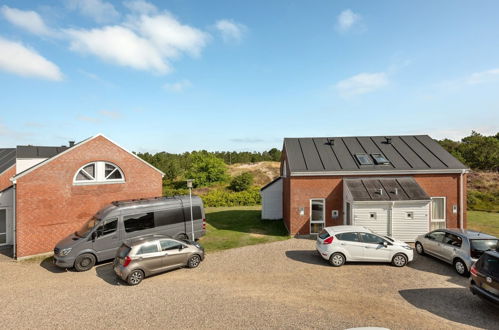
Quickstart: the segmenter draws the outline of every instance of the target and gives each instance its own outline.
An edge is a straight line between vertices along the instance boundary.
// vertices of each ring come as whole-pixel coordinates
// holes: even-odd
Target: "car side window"
[[[450,233],[446,233],[443,240],[444,243],[457,247],[461,247],[462,243],[462,238],[456,235]]]
[[[107,235],[113,233],[117,230],[118,220],[119,219],[115,218],[113,219],[109,219],[105,220],[105,223],[97,228],[96,233],[97,231],[97,237],[99,237]]]
[[[355,242],[359,242],[359,238],[357,233],[353,232],[349,232],[351,233],[344,233],[336,234],[336,238],[340,239],[339,240]]]
[[[154,253],[158,252],[158,247],[155,241],[154,243],[150,243],[142,245],[137,253],[137,255],[141,255],[145,254]]]
[[[445,232],[439,231],[436,231],[429,233],[427,236],[428,239],[435,241],[442,242],[443,239],[445,235]]]
[[[376,235],[368,233],[360,233],[361,238],[364,243],[377,244],[382,244],[386,241],[384,239]]]
[[[174,250],[179,249],[182,245],[181,243],[171,240],[161,240],[160,242],[161,250],[163,251]]]

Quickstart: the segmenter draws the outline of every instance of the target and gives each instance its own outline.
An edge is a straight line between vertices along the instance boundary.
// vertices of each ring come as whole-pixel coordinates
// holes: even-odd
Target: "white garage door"
[[[398,203],[396,202],[392,210],[392,236],[397,239],[407,242],[414,242],[416,237],[429,231],[429,202],[408,202]]]
[[[353,214],[353,225],[363,226],[370,229],[376,233],[383,235],[389,235],[390,233],[389,220],[389,205],[385,204],[381,204],[369,203],[363,204],[355,203],[352,210]]]

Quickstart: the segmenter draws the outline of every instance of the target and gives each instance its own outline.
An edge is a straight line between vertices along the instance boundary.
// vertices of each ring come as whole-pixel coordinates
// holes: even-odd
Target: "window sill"
[[[99,185],[116,184],[123,184],[127,182],[125,181],[90,181],[86,182],[73,182],[73,186],[82,186],[95,185]]]

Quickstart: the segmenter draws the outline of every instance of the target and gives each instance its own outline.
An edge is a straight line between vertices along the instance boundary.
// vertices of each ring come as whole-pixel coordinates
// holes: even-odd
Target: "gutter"
[[[431,169],[429,170],[415,170],[397,171],[391,170],[351,171],[324,171],[310,172],[312,171],[303,172],[295,171],[290,173],[290,176],[357,176],[374,175],[372,176],[381,175],[401,175],[424,174],[461,174],[468,173],[469,169],[452,170],[444,169],[440,170],[436,169]]]

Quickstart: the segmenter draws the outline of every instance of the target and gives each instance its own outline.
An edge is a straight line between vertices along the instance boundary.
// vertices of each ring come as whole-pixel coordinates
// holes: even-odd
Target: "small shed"
[[[282,207],[282,197],[283,191],[282,178],[278,177],[266,185],[260,190],[260,194],[262,198],[262,219],[271,220],[279,220],[283,218]]]

